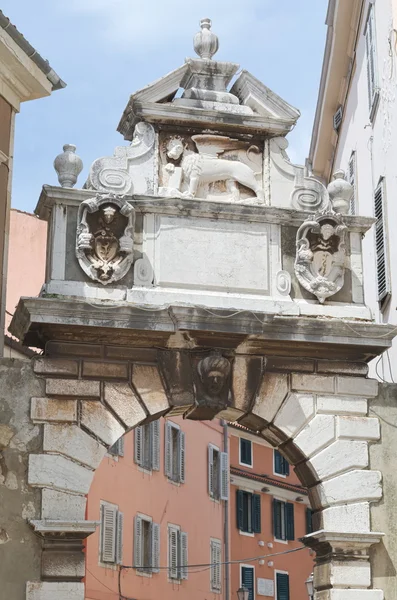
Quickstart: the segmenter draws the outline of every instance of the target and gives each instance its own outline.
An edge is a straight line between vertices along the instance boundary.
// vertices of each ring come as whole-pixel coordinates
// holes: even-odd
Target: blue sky
[[[57,185],[57,176],[51,164],[66,142],[75,144],[85,166],[76,186],[83,186],[90,164],[98,157],[113,154],[114,146],[126,144],[116,128],[130,94],[181,65],[187,56],[195,56],[192,46],[192,39],[201,18],[210,17],[221,44],[216,58],[238,63],[303,113],[295,129],[289,136],[291,161],[303,163],[307,156],[319,82],[326,32],[325,22],[327,0],[176,0],[38,0],[3,0],[2,10],[68,85],[47,98],[24,103],[16,121],[15,152],[12,207],[33,212],[43,184]]]

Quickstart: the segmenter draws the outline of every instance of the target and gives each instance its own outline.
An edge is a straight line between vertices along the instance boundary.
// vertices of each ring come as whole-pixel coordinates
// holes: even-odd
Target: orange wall
[[[272,502],[273,496],[267,493],[261,493],[261,533],[250,536],[241,534],[237,527],[236,508],[236,492],[239,486],[230,485],[231,560],[241,560],[246,565],[255,566],[255,578],[274,579],[276,570],[288,572],[290,587],[290,600],[307,600],[308,596],[304,582],[313,570],[313,560],[309,550],[305,549],[295,553],[272,557],[265,559],[265,565],[259,565],[259,561],[246,561],[246,557],[257,557],[262,555],[283,552],[303,545],[297,540],[306,534],[306,504],[294,502],[295,540],[286,542],[278,542],[274,540],[272,517]],[[300,485],[299,480],[291,468],[289,477],[276,476],[273,471],[273,449],[254,442],[252,446],[253,458],[253,469],[239,464],[239,437],[230,435],[230,465],[251,473],[264,474],[280,482]],[[232,600],[237,600],[236,590],[240,587],[240,565],[231,565],[231,584]],[[276,498],[283,500],[283,489],[280,488]],[[266,600],[265,596],[260,596],[255,593],[256,600]],[[262,541],[266,544],[260,547],[258,541]],[[246,479],[248,488],[251,480]],[[268,547],[268,543],[272,543],[274,547]],[[267,565],[269,561],[273,562],[272,566]],[[286,501],[291,502],[291,498]]]
[[[143,473],[134,462],[134,432],[125,435],[124,457],[119,457],[117,461],[110,457],[105,457],[96,472],[88,496],[87,519],[100,520],[100,499],[115,504],[124,514],[123,564],[131,565],[133,561],[133,524],[136,513],[140,512],[152,517],[153,521],[161,524],[160,545],[160,566],[167,566],[167,523],[178,525],[188,533],[188,564],[210,563],[210,537],[223,540],[223,503],[211,500],[208,494],[207,448],[210,442],[222,449],[222,429],[217,422],[198,422],[184,420],[180,418],[169,419],[179,424],[186,435],[186,483],[178,485],[169,482],[164,474],[164,419],[161,419],[161,452],[160,471],[151,474]],[[220,596],[210,592],[210,570],[189,574],[189,579],[178,584],[168,582],[166,570],[148,577],[140,575],[131,570],[124,570],[121,579],[123,595],[140,600],[171,600],[177,596],[191,600],[219,600]],[[118,600],[118,572],[113,568],[104,567],[99,564],[99,529],[87,539],[86,600]]]

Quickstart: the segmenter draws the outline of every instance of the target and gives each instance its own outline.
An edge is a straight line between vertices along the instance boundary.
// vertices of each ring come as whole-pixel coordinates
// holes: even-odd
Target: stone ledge
[[[44,536],[54,535],[57,536],[64,536],[66,533],[68,538],[73,537],[83,539],[95,532],[96,528],[100,525],[100,521],[66,521],[45,519],[43,520],[30,520],[29,523],[33,527],[34,531]]]
[[[84,600],[84,583],[76,582],[41,582],[38,581],[34,582],[27,582],[26,587],[26,600]]]

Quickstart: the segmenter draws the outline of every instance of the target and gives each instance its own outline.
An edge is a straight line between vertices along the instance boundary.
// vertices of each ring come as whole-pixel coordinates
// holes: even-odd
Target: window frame
[[[244,466],[249,468],[253,468],[253,444],[252,440],[243,437],[239,437],[239,465]],[[249,443],[250,445],[250,455],[251,461],[250,463],[246,462],[243,462],[242,457],[242,442]]]
[[[100,519],[99,542],[99,565],[108,568],[116,568],[117,564],[122,564],[123,546],[123,534],[124,514],[119,509],[118,505],[104,500],[100,500]],[[104,513],[105,509],[111,509],[114,513],[115,516],[114,520],[113,543],[113,552],[114,556],[112,560],[106,560],[104,556],[104,534],[105,530],[104,525]]]
[[[208,454],[207,458],[208,466],[208,493],[211,499],[216,502],[229,499],[229,458],[227,453],[221,451],[220,448],[212,443],[208,443]],[[216,472],[219,474],[216,481],[214,467],[215,463],[214,456],[215,451],[217,454],[217,461]]]
[[[134,461],[142,471],[150,474],[154,471],[160,471],[160,445],[161,441],[160,420],[158,419],[149,423],[139,426],[134,429]],[[149,456],[147,456],[147,445],[149,449]],[[141,456],[139,456],[139,443],[140,445],[140,450]]]
[[[261,494],[256,493],[251,490],[241,489],[236,489],[236,512],[237,528],[242,536],[243,535],[253,537],[257,534],[261,534],[261,515],[262,509]],[[246,523],[247,521],[247,529],[242,528],[240,527],[239,506],[239,498],[246,498],[247,512]],[[255,517],[258,513],[259,510],[259,517],[256,523]],[[243,527],[243,518],[241,524]]]
[[[273,474],[284,478],[288,477],[290,474],[290,466],[288,462],[277,449],[273,448]],[[286,466],[286,468],[284,468],[282,473],[276,471],[276,453],[280,456],[282,463],[282,465]]]
[[[185,432],[181,429],[180,425],[171,421],[167,420],[165,424],[166,429],[164,439],[164,468],[167,479],[173,484],[178,485],[185,482],[186,460],[185,462],[186,452]],[[177,458],[174,463],[173,434],[177,430]],[[177,466],[176,475],[173,473],[175,463]]]
[[[278,595],[277,574],[283,575],[287,575],[288,577],[288,600],[290,600],[291,595],[290,594],[290,583],[289,572],[287,571],[282,570],[278,569],[275,569],[274,574],[274,592],[275,592],[274,596],[274,600],[279,600]]]
[[[176,583],[180,584],[182,580],[188,580],[188,536],[187,532],[182,531],[179,525],[168,523],[167,528],[167,567],[168,581],[172,583]],[[171,564],[171,533],[173,531],[177,534],[176,550],[176,563],[175,568],[177,576],[173,578],[171,574],[173,568]],[[183,547],[185,543],[185,549]]]
[[[287,544],[291,541],[295,541],[295,504],[283,498],[277,497],[274,496],[272,501],[273,523],[272,525],[274,541],[281,543]],[[282,537],[277,537],[276,534],[275,511],[275,504],[276,502],[282,505],[280,513],[281,521],[281,533]],[[292,527],[293,537],[289,536],[288,526],[287,519],[287,506],[292,507],[292,524],[290,524],[291,529]]]
[[[255,600],[256,592],[256,583],[255,570],[255,566],[250,564],[248,564],[240,563],[240,587],[244,586],[243,585],[243,568],[247,568],[252,569],[253,573],[253,579],[252,600]]]
[[[368,101],[369,107],[369,119],[372,125],[375,119],[380,98],[379,77],[377,59],[378,58],[376,34],[375,11],[374,4],[370,2],[364,29],[366,60]],[[372,71],[372,78],[371,80],[370,71]]]

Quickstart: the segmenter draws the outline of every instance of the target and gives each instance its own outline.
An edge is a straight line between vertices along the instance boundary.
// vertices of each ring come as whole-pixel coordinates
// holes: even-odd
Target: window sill
[[[173,480],[174,479],[167,478],[168,480],[168,482],[177,487],[180,487],[181,486],[181,482]]]
[[[171,583],[178,585],[180,585],[182,580],[178,579],[176,579],[168,577],[168,582]]]
[[[138,470],[143,473],[148,475],[152,475],[152,469],[150,469],[140,466],[138,466]]]
[[[136,575],[140,576],[141,577],[151,578],[153,574],[150,570],[150,572],[146,570],[142,570],[135,569]]]
[[[278,477],[280,477],[284,479],[285,479],[289,476],[287,474],[283,474],[275,472],[273,474]]]
[[[103,568],[107,568],[112,570],[116,570],[118,566],[118,563],[102,562],[104,561],[99,560],[98,563],[99,566]]]
[[[276,538],[274,538],[274,542],[285,544],[288,544],[289,540],[284,540]]]
[[[239,461],[239,465],[244,467],[251,468],[252,470],[253,466],[253,463],[250,464]]]
[[[240,530],[239,531],[240,535],[251,537],[254,537],[255,535],[255,533],[251,532],[247,532]]]

